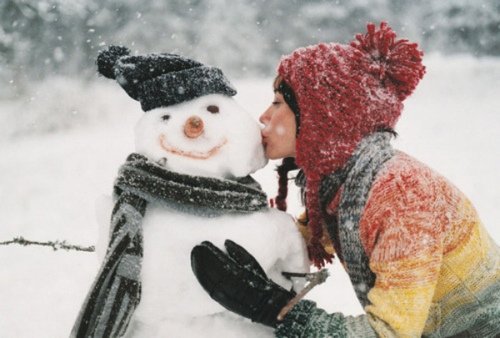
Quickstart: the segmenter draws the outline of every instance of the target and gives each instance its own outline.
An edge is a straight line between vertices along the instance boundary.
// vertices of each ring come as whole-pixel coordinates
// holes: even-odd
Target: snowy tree
[[[128,8],[134,9],[129,15],[129,19],[126,25],[120,30],[109,36],[109,43],[119,43],[126,44],[134,50],[140,52],[169,52],[191,54],[194,46],[194,42],[201,14],[199,1],[175,1],[149,0],[138,4],[134,1],[130,1]],[[128,3],[126,2],[120,1],[120,3]]]
[[[85,55],[80,48],[82,44],[83,37],[80,25],[82,16],[85,12],[85,6],[56,0],[45,1],[27,0],[7,0],[0,4],[0,58],[6,62],[10,77],[17,83],[27,82],[44,78],[49,75],[60,74],[71,74],[82,68],[82,63]]]
[[[205,3],[205,13],[201,18],[198,29],[193,52],[201,60],[209,64],[217,65],[227,67],[235,74],[238,75],[248,73],[249,67],[252,72],[266,70],[265,66],[268,62],[262,52],[266,45],[266,40],[259,27],[260,24],[255,6],[242,2],[236,2],[229,0],[216,0]],[[231,15],[227,15],[226,10],[231,7]]]
[[[436,2],[432,9],[427,11],[423,17],[423,21],[427,29],[426,45],[430,46],[435,49],[439,49],[449,53],[471,53],[475,55],[500,55],[500,3],[496,0],[483,0],[475,2],[464,0],[459,0],[451,2]]]
[[[281,55],[286,54],[299,47],[321,42],[335,41],[344,43],[350,41],[354,34],[363,30],[367,22],[387,21],[402,36],[421,43],[425,51],[443,51],[449,53],[470,53],[476,55],[500,55],[500,3],[496,0],[482,0],[475,2],[463,0],[437,2],[429,0],[414,1],[406,0],[288,0],[255,0],[251,1],[205,0],[146,0],[139,2],[131,0],[2,0],[0,6],[0,81],[8,83],[7,87],[22,91],[23,84],[55,75],[77,76],[82,79],[95,79],[95,58],[99,50],[110,44],[124,44],[137,53],[172,52],[222,67],[231,77],[264,74],[271,76]]]
[[[40,40],[41,27],[43,23],[43,19],[39,12],[35,1],[30,2],[26,1],[21,2],[14,0],[6,0],[0,4],[0,58],[5,68],[2,65],[2,75],[7,76],[5,80],[9,80],[16,83],[22,83],[32,60],[34,53],[29,53],[33,48],[36,42]]]

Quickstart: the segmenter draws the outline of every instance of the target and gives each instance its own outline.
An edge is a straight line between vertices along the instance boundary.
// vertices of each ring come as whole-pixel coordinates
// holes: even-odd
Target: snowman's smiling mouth
[[[205,152],[192,151],[188,151],[177,148],[169,144],[166,139],[165,135],[161,134],[159,138],[159,141],[161,148],[168,152],[181,156],[196,159],[204,160],[209,158],[217,154],[220,149],[229,141],[225,138],[217,145]]]

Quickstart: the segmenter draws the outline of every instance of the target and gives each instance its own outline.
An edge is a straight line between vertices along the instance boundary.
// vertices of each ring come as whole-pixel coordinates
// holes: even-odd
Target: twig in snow
[[[66,240],[60,241],[59,240],[46,242],[33,241],[27,240],[21,236],[17,237],[10,241],[0,242],[0,245],[4,245],[17,244],[24,246],[33,245],[43,246],[47,246],[52,247],[53,250],[56,251],[60,249],[67,250],[67,251],[71,250],[89,252],[94,252],[96,247],[92,246],[84,247],[67,243]]]

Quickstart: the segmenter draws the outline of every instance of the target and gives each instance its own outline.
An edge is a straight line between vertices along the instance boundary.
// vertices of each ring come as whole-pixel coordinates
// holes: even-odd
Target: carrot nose
[[[191,117],[187,119],[185,124],[184,127],[184,132],[187,137],[192,138],[196,138],[200,136],[204,131],[204,125],[203,121],[200,117],[196,116],[191,116]]]

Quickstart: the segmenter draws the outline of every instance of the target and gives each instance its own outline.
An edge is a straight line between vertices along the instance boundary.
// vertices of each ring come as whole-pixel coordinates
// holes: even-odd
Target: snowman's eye
[[[168,121],[170,119],[170,115],[164,115],[160,118],[164,121]]]
[[[206,107],[207,111],[208,111],[213,114],[219,113],[219,107],[216,105],[210,105]]]

